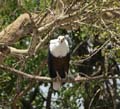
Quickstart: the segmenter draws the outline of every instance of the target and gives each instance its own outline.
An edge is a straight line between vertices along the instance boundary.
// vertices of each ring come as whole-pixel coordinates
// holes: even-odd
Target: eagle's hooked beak
[[[65,38],[64,37],[60,40],[61,44],[63,42]]]

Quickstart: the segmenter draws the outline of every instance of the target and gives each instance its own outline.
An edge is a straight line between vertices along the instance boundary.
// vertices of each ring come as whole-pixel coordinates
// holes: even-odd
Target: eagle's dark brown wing
[[[55,78],[57,75],[57,71],[58,73],[61,78],[65,78],[67,73],[68,73],[69,68],[70,54],[69,52],[65,57],[54,57],[50,52],[49,50],[48,57],[48,65],[50,76],[51,78]]]

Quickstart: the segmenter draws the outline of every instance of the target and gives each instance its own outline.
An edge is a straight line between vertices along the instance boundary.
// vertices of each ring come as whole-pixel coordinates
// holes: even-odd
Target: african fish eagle
[[[66,79],[68,72],[69,68],[70,54],[70,50],[68,41],[66,37],[64,36],[60,36],[56,39],[50,40],[48,55],[48,67],[50,76],[53,80],[53,89],[55,90],[59,90],[61,86],[62,82],[62,80]]]

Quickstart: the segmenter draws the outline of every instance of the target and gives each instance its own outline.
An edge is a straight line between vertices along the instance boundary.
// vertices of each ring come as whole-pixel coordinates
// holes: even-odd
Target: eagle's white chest
[[[50,43],[49,47],[50,49],[51,54],[56,57],[62,57],[66,56],[69,52],[69,46],[67,41],[66,39],[63,43],[59,43],[57,39],[53,39],[55,40],[51,40]]]

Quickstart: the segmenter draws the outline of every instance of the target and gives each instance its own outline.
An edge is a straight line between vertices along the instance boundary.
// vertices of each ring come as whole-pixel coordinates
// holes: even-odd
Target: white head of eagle
[[[70,51],[69,44],[65,36],[60,36],[56,39],[50,40],[50,42],[48,54],[48,65],[49,73],[51,78],[54,79],[53,84],[53,88],[54,90],[58,90],[60,88],[62,80],[61,82],[61,80],[66,78],[66,77],[68,73],[69,67],[70,55]]]

